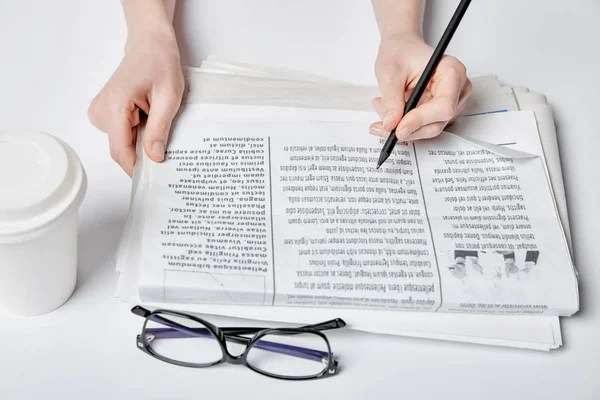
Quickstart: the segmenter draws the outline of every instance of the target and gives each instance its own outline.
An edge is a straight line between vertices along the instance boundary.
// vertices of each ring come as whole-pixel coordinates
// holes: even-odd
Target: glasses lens
[[[200,323],[189,318],[166,314],[159,313],[150,316],[146,324],[145,335],[148,346],[152,351],[158,355],[171,360],[190,365],[200,366],[214,363],[222,359],[223,355],[222,350],[217,340],[207,327]]]
[[[247,359],[248,364],[257,370],[268,374],[294,378],[309,377],[317,375],[328,368],[329,348],[324,338],[313,333],[282,332],[278,331],[264,336],[254,343],[248,352]]]

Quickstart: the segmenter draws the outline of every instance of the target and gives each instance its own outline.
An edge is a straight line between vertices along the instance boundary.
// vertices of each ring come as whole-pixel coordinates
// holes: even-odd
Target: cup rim
[[[13,243],[26,241],[43,234],[54,227],[56,223],[60,223],[64,216],[74,210],[78,210],[82,203],[87,192],[88,181],[86,172],[78,156],[72,148],[64,141],[54,136],[41,131],[17,129],[10,129],[10,131],[40,133],[51,136],[65,151],[67,156],[70,179],[70,186],[65,194],[56,206],[37,215],[33,218],[28,219],[27,224],[15,224],[14,228],[9,225],[5,231],[0,231],[0,243]]]

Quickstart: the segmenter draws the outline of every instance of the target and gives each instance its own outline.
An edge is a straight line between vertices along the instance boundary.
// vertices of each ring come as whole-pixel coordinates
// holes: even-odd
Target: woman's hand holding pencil
[[[466,74],[466,68],[459,60],[451,56],[442,57],[417,106],[403,117],[404,107],[434,50],[424,42],[417,34],[403,37],[388,39],[382,38],[375,66],[376,75],[382,97],[374,98],[373,105],[381,120],[371,125],[370,133],[386,138],[395,127],[398,141],[426,139],[438,136],[449,122],[453,121],[463,111],[466,101],[472,90],[472,85]]]
[[[397,142],[431,138],[439,135],[447,124],[460,115],[472,90],[472,86],[466,74],[466,67],[454,57],[443,55],[469,5],[472,0],[460,0],[458,6],[435,49],[428,46],[422,38],[421,16],[424,4],[423,0],[398,1],[390,0],[372,0],[378,25],[382,37],[375,69],[382,97],[374,99],[373,105],[382,120],[373,124],[369,132],[387,138],[380,153],[376,168],[379,169],[391,154]]]

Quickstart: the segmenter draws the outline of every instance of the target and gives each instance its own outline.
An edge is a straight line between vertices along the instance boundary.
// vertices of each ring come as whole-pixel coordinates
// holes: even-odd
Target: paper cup
[[[41,315],[52,311],[64,304],[73,293],[77,279],[77,250],[78,210],[87,190],[87,181],[85,171],[74,151],[62,141],[50,135],[40,132],[21,130],[0,130],[0,310],[20,315]]]

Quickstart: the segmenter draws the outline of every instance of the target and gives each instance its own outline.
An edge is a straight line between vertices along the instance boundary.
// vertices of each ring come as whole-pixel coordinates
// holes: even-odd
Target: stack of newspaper
[[[233,62],[210,56],[200,68],[186,69],[187,89],[181,109],[174,122],[165,162],[159,164],[149,161],[138,144],[138,161],[134,174],[131,209],[117,254],[117,270],[121,273],[116,297],[126,302],[176,310],[289,323],[311,323],[333,317],[343,317],[349,328],[377,333],[543,350],[555,349],[562,345],[559,317],[570,316],[579,310],[577,277],[572,258],[566,202],[552,112],[543,95],[501,85],[495,75],[473,78],[473,93],[462,116],[435,140],[401,143],[380,170],[375,168],[383,140],[367,134],[369,125],[379,119],[370,107],[378,88],[349,84],[302,72]]]

